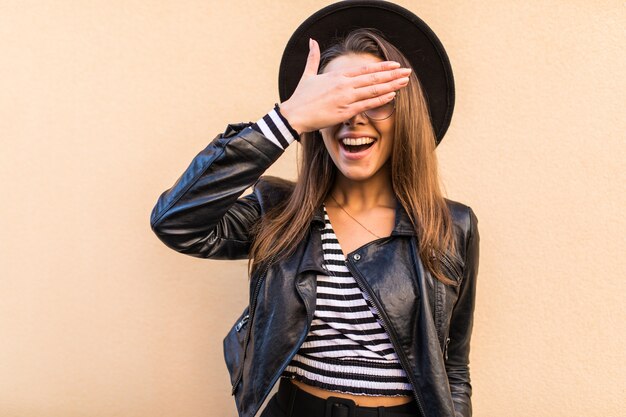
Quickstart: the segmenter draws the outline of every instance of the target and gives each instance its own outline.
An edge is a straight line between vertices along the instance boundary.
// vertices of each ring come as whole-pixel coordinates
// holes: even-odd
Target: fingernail
[[[309,38],[309,49],[312,49],[312,40],[313,39]]]

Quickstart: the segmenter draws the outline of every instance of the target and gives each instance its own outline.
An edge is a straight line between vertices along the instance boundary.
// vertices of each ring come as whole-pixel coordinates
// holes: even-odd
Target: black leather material
[[[442,260],[451,276],[457,280],[458,286],[444,285],[425,269],[418,255],[418,240],[404,209],[398,204],[394,229],[390,237],[375,240],[347,254],[348,266],[357,280],[378,306],[387,331],[413,386],[420,413],[427,417],[468,417],[472,415],[469,357],[479,256],[479,236],[476,216],[471,208],[459,202],[446,200],[454,220],[456,236],[464,262],[453,262],[448,258]],[[292,182],[262,174],[285,152],[245,123],[231,125],[196,156],[177,182],[160,196],[151,214],[151,229],[168,247],[191,256],[214,259],[248,259],[250,243],[249,228],[275,204],[288,196],[294,186]],[[253,417],[306,337],[316,304],[316,274],[324,274],[320,231],[324,226],[321,206],[313,218],[306,238],[298,245],[290,258],[252,276],[250,282],[250,311],[244,311],[224,340],[224,353],[240,417]],[[242,197],[248,187],[254,191]],[[249,312],[248,322],[242,319]]]

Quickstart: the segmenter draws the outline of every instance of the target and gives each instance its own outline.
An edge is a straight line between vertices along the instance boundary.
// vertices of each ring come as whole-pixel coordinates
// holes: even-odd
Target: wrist
[[[277,109],[281,115],[288,123],[291,128],[296,131],[298,135],[302,134],[305,130],[303,126],[299,122],[296,115],[294,114],[294,110],[288,100],[279,104],[277,102]]]

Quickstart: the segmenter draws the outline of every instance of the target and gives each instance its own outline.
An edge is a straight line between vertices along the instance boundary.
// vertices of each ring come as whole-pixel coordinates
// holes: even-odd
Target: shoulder
[[[259,178],[254,185],[253,189],[259,203],[263,212],[266,212],[274,206],[290,197],[295,187],[295,182],[278,177],[265,175]]]
[[[471,235],[477,233],[477,225],[478,219],[473,209],[469,206],[461,202],[445,198],[444,199],[446,202],[456,228],[462,235],[464,239],[462,240],[467,240]]]

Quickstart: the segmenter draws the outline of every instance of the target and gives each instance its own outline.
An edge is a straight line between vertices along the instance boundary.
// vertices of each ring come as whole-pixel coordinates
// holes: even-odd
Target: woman
[[[408,16],[413,29],[425,34],[426,25],[409,11],[386,2],[345,2],[330,5],[306,20],[294,34],[284,54],[280,81],[282,103],[256,122],[231,125],[198,154],[174,186],[161,195],[152,213],[151,225],[158,237],[175,250],[194,256],[215,259],[249,259],[250,303],[224,340],[224,352],[240,417],[254,417],[279,378],[278,390],[260,416],[471,416],[471,388],[468,363],[475,295],[479,239],[476,216],[470,207],[443,197],[439,189],[435,149],[449,123],[454,94],[451,73],[417,76],[416,55],[412,61],[387,39]],[[359,20],[361,27],[336,40],[320,55],[319,43],[310,39],[307,60],[294,88],[293,69],[287,65],[303,34],[331,32],[338,21]],[[296,140],[304,147],[296,183],[261,174]],[[437,57],[447,65],[447,58],[431,32],[425,41],[435,45]],[[252,185],[255,191],[241,198],[242,193]],[[448,83],[432,81],[439,75]]]

